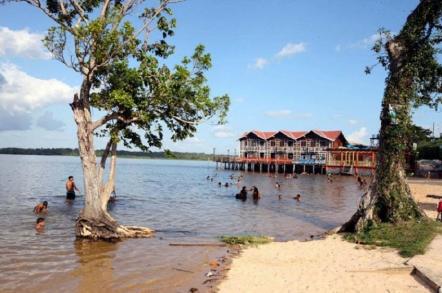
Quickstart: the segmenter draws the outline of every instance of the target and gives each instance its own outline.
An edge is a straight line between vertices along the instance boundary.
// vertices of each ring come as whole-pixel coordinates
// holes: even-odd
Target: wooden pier
[[[269,173],[276,173],[291,174],[295,173],[326,174],[324,162],[320,161],[312,161],[307,163],[297,162],[291,159],[252,158],[248,157],[248,158],[233,156],[220,155],[214,157],[217,169],[222,168],[226,170],[235,170],[248,172]]]

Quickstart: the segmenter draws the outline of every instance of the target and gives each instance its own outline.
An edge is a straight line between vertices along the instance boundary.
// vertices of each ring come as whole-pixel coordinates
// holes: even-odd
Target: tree
[[[409,139],[409,143],[415,143],[419,144],[424,143],[431,141],[432,131],[413,124],[413,125],[410,126],[408,137]]]
[[[38,9],[54,22],[43,41],[55,59],[82,75],[82,82],[78,93],[74,95],[71,107],[77,127],[78,143],[84,177],[85,206],[76,222],[76,234],[81,237],[109,239],[124,237],[139,237],[148,236],[153,232],[147,228],[122,226],[115,221],[107,211],[107,204],[110,196],[115,187],[116,161],[117,144],[121,142],[127,147],[135,146],[145,151],[151,146],[161,147],[164,129],[169,129],[173,141],[181,140],[193,135],[196,131],[196,127],[201,121],[218,115],[220,124],[224,122],[229,104],[229,97],[225,95],[211,99],[205,73],[211,66],[211,58],[202,45],[197,46],[192,56],[183,58],[180,64],[169,69],[164,60],[174,53],[174,47],[168,43],[168,39],[173,36],[176,23],[170,5],[181,0],[158,0],[156,7],[144,7],[144,1],[132,0],[99,1],[95,0],[46,0],[46,4],[38,0],[22,0]],[[110,137],[99,164],[96,157],[94,143],[94,136]],[[130,20],[136,8],[142,10],[139,21]],[[104,180],[105,168],[109,156],[111,156],[108,180]],[[93,121],[92,109],[96,109],[104,116]]]
[[[375,178],[367,193],[363,195],[357,211],[348,222],[341,227],[339,231],[359,232],[374,223],[384,222],[395,223],[402,221],[422,219],[424,214],[413,199],[406,181],[404,166],[406,149],[411,127],[411,107],[418,107],[424,105],[436,108],[442,101],[442,67],[438,62],[438,56],[442,39],[442,0],[422,0],[408,17],[406,22],[397,36],[393,36],[384,30],[380,30],[380,38],[372,48],[378,53],[378,62],[387,69],[386,86],[382,103],[379,148]],[[370,73],[371,68],[367,68],[365,72]]]

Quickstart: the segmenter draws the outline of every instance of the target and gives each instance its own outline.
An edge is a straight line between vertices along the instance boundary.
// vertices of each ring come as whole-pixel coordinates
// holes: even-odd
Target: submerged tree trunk
[[[77,135],[79,146],[79,152],[83,170],[84,182],[84,193],[85,199],[84,208],[81,212],[76,222],[76,233],[77,237],[84,237],[94,239],[116,239],[126,237],[148,237],[152,235],[153,231],[149,228],[125,226],[119,225],[111,216],[107,211],[107,205],[111,194],[114,189],[115,181],[116,155],[116,143],[109,143],[99,167],[97,165],[97,159],[95,154],[93,129],[91,128],[92,120],[87,95],[89,91],[88,87],[83,83],[80,94],[80,98],[76,94],[71,105],[77,126]],[[112,154],[111,165],[109,175],[109,179],[107,183],[103,183],[105,165],[110,147]]]
[[[406,180],[405,165],[405,153],[409,144],[407,135],[411,125],[410,109],[415,93],[413,81],[415,72],[409,62],[419,51],[419,37],[427,28],[433,8],[441,4],[433,0],[422,0],[415,10],[410,14],[405,25],[400,34],[385,44],[385,49],[388,55],[389,74],[386,81],[386,87],[382,104],[379,148],[375,178],[368,191],[363,195],[357,211],[338,231],[343,232],[359,232],[373,224],[383,222],[395,223],[425,217],[424,213],[418,206],[412,196]]]

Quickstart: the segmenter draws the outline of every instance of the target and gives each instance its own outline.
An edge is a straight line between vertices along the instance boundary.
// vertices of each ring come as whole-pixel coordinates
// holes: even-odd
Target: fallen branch
[[[226,247],[226,244],[220,243],[169,243],[169,246],[174,246],[191,247],[197,246],[204,247]]]

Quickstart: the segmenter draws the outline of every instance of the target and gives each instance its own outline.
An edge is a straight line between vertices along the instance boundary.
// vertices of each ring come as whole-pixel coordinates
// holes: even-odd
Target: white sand
[[[437,195],[442,196],[442,180],[437,180],[415,179],[409,179],[408,183],[413,196],[418,203],[424,210],[425,212],[430,218],[435,219],[437,214],[437,205],[440,199],[428,198],[427,195]]]
[[[404,265],[405,259],[401,257],[393,250],[379,248],[370,250],[363,246],[353,244],[343,240],[339,236],[335,235],[322,240],[303,242],[293,241],[285,243],[274,243],[246,249],[239,258],[234,259],[226,280],[221,283],[218,288],[220,293],[227,292],[331,292],[430,292],[411,275],[411,267]]]

